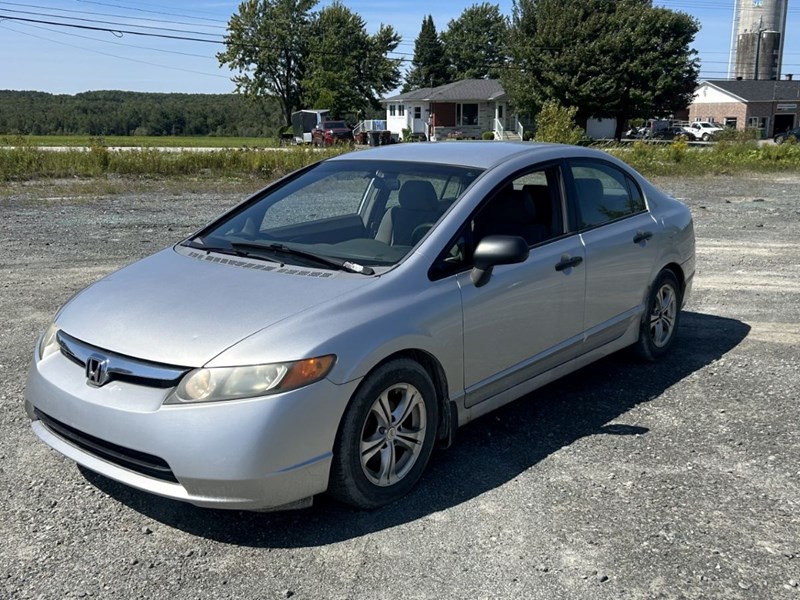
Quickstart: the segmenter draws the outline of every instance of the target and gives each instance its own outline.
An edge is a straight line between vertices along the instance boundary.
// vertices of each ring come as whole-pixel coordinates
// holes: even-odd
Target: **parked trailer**
[[[329,110],[325,109],[311,109],[309,110],[302,110],[292,113],[291,117],[293,132],[293,142],[296,144],[312,144],[312,132],[319,124],[328,119]]]

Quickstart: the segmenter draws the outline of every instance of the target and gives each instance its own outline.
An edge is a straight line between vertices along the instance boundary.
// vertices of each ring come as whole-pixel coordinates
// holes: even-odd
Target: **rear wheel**
[[[346,410],[335,442],[329,489],[330,494],[338,500],[356,507],[368,509],[379,507],[397,500],[410,491],[419,479],[430,457],[434,444],[438,419],[438,404],[434,387],[429,374],[417,363],[408,359],[398,359],[382,365],[367,377],[352,398]]]
[[[635,348],[636,353],[642,358],[648,361],[655,361],[667,354],[675,339],[680,319],[680,310],[682,302],[680,286],[674,274],[668,270],[664,270],[657,277],[652,287],[648,298],[647,309],[641,323],[639,340]]]
[[[710,140],[710,134],[706,133],[705,132],[702,136],[702,141],[707,142]]]

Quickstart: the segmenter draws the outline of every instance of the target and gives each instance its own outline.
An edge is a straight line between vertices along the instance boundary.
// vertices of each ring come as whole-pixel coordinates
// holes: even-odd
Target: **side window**
[[[463,233],[445,253],[441,262],[434,268],[438,276],[446,276],[472,266],[471,254],[481,239],[493,235],[521,236],[530,245],[538,244],[564,234],[559,168],[555,166],[530,171],[517,177],[494,192],[491,198],[465,226]]]
[[[510,235],[522,237],[531,245],[537,244],[558,236],[564,233],[558,167],[550,167],[531,171],[517,177],[500,190],[476,216],[473,225],[473,235],[476,243],[488,235]]]
[[[646,209],[644,200],[638,186],[632,179],[612,165],[594,161],[570,161],[570,168],[577,198],[579,214],[579,228],[584,229],[596,226],[644,211]]]

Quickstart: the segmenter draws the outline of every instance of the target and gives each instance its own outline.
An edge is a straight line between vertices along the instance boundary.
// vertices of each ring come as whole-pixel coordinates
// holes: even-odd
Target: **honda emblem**
[[[109,381],[109,376],[107,368],[107,358],[97,355],[91,355],[86,362],[86,375],[87,383],[94,387],[100,387]]]

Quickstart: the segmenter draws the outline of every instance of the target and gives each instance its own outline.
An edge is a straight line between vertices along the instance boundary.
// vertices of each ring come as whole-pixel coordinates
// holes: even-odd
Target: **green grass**
[[[646,176],[664,175],[669,176],[693,176],[790,171],[800,172],[800,144],[785,143],[781,145],[760,145],[755,141],[721,141],[709,147],[689,147],[685,141],[676,141],[670,144],[646,144],[638,141],[631,145],[604,147],[602,149],[624,161]]]
[[[90,178],[119,176],[137,178],[198,177],[205,178],[249,177],[273,180],[311,163],[349,151],[346,146],[317,150],[306,147],[291,147],[283,149],[223,149],[206,152],[172,152],[146,148],[131,150],[110,150],[104,146],[94,145],[89,150],[77,149],[56,152],[43,150],[32,146],[20,146],[13,148],[0,148],[0,182],[23,181],[52,178]]]
[[[109,150],[107,140],[93,139],[88,147],[56,152],[42,149],[35,145],[22,143],[0,148],[0,182],[20,182],[33,180],[91,178],[167,179],[176,177],[201,180],[254,178],[261,181],[275,179],[311,163],[350,151],[346,146],[317,150],[307,147],[222,149],[205,152],[172,152],[146,147],[129,150]],[[760,145],[754,141],[722,141],[710,147],[689,147],[685,142],[677,141],[670,144],[651,145],[638,142],[632,145],[604,147],[605,151],[625,161],[646,176],[698,176],[718,174],[758,173],[784,171],[800,172],[800,144]]]
[[[194,147],[233,148],[261,148],[278,147],[279,141],[274,138],[186,136],[63,136],[4,135],[0,137],[0,146],[65,147],[89,147],[93,145],[103,145],[109,147],[141,147],[145,148],[168,147]]]

